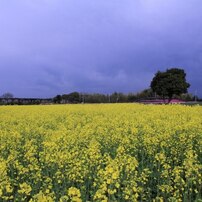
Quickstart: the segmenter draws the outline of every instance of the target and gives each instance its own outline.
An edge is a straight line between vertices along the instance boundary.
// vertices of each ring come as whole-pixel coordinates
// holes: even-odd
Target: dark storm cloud
[[[48,97],[60,93],[65,93],[73,91],[90,92],[100,92],[107,93],[115,91],[130,92],[138,91],[148,87],[154,73],[158,70],[164,70],[170,67],[181,67],[186,70],[188,80],[192,85],[190,92],[197,91],[202,97],[202,66],[202,11],[202,2],[198,0],[135,0],[111,0],[107,1],[101,0],[39,0],[10,0],[12,1],[2,0],[0,5],[0,92],[12,91],[16,96],[39,97]]]

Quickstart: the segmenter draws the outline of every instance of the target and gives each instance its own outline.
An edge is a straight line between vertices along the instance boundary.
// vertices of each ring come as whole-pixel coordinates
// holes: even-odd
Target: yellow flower
[[[31,186],[26,183],[22,183],[21,185],[20,183],[20,190],[18,190],[18,193],[22,194],[29,195],[32,190]]]
[[[6,187],[6,192],[8,193],[12,193],[13,189],[10,184],[7,184]]]

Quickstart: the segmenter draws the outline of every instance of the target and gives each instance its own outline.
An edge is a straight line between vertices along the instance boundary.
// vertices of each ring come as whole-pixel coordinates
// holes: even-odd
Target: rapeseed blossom
[[[198,106],[163,105],[159,106],[132,104],[112,104],[106,105],[102,104],[92,105],[64,105],[42,106],[6,106],[0,108],[0,201],[10,201],[51,202],[55,201],[66,202],[72,201],[79,202],[93,201],[97,202],[148,201],[160,202],[167,201],[196,201],[202,199],[202,107]]]

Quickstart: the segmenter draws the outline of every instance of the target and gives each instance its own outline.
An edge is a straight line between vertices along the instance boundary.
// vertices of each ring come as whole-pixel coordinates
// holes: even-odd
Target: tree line
[[[158,95],[150,88],[137,93],[130,93],[126,94],[118,92],[115,92],[111,94],[107,94],[93,93],[92,94],[86,93],[73,92],[68,94],[58,95],[53,98],[53,102],[56,104],[77,103],[126,103],[139,102],[143,100],[161,99],[162,97]],[[185,101],[193,101],[196,99],[195,98],[192,94],[188,93],[184,93],[186,94],[176,95],[172,97],[178,99]]]
[[[155,99],[160,98],[158,99],[168,100],[168,103],[174,98],[180,99],[186,101],[192,101],[195,97],[188,93],[188,89],[190,85],[186,80],[186,74],[184,70],[179,68],[172,68],[162,72],[158,71],[153,78],[150,84],[150,88],[143,91],[135,94],[131,93],[127,94],[119,93],[115,92],[115,93],[109,95],[101,94],[81,94],[77,92],[69,93],[71,94],[57,95],[54,99],[55,103],[92,103],[106,103],[137,102],[143,99]],[[196,96],[195,99],[196,101]]]
[[[149,88],[137,93],[130,93],[126,94],[119,92],[115,92],[110,94],[92,93],[86,93],[72,92],[68,94],[56,95],[55,97],[48,99],[32,99],[30,103],[29,100],[25,100],[27,104],[40,104],[44,103],[45,100],[49,103],[61,104],[70,103],[117,103],[138,102],[144,100],[160,99],[167,100],[170,102],[173,98],[178,99],[185,101],[195,101],[200,99],[187,92],[190,85],[186,80],[186,74],[184,70],[179,68],[171,68],[163,72],[159,71],[155,74],[150,84],[150,88]],[[13,93],[4,93],[0,98],[0,103],[3,98],[8,99],[14,99]],[[14,101],[10,102],[13,104]]]

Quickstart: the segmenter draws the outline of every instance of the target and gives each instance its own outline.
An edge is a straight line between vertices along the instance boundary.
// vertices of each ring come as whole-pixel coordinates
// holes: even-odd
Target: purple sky
[[[51,97],[57,94],[69,93],[73,91],[88,92],[110,93],[114,91],[123,92],[136,92],[149,87],[150,82],[157,70],[164,70],[171,67],[180,67],[186,70],[188,80],[191,84],[190,92],[194,93],[197,89],[197,94],[202,97],[202,0],[196,0],[1,0],[0,5],[0,94],[11,92],[17,97]]]

